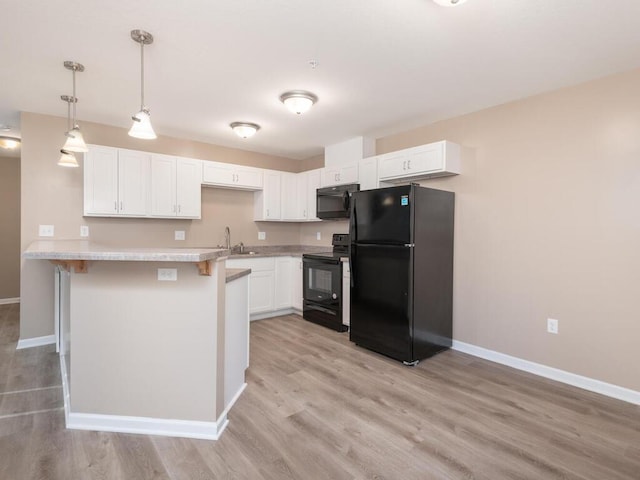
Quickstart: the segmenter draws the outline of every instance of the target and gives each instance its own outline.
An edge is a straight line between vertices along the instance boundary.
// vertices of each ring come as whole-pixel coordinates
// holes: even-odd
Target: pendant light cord
[[[145,38],[143,37],[141,43],[140,41],[141,49],[141,110],[145,110],[144,93],[144,42]]]

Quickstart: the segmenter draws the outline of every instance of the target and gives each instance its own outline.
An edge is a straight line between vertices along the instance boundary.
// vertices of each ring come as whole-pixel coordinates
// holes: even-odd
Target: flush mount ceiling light
[[[74,153],[66,149],[67,145],[66,145],[60,150],[61,156],[57,164],[58,166],[69,167],[77,167],[79,166],[74,154]],[[77,103],[77,98],[74,96],[62,95],[60,98],[67,103],[67,126],[68,130],[67,135],[69,135],[69,133],[72,129],[71,118],[71,104]],[[67,143],[69,143],[70,137],[68,137]]]
[[[253,136],[261,127],[255,123],[241,122],[234,122],[229,125],[237,135],[242,138],[248,138]]]
[[[449,7],[453,7],[458,6],[466,2],[468,0],[433,0],[435,3],[441,6]]]
[[[14,137],[6,136],[0,136],[0,148],[11,150],[18,148],[20,146],[21,140],[22,139]]]
[[[297,114],[301,114],[307,111],[318,101],[318,97],[311,92],[300,90],[294,90],[283,93],[280,97],[280,101],[292,112]]]
[[[132,116],[133,124],[128,134],[133,137],[143,139],[153,139],[157,138],[150,121],[150,114],[149,109],[145,106],[144,97],[144,46],[152,44],[154,39],[150,33],[142,30],[131,30],[131,37],[134,41],[140,44],[141,50],[141,106],[140,111]]]
[[[67,69],[72,71],[73,81],[73,94],[70,98],[69,102],[73,103],[73,120],[66,134],[67,139],[62,149],[69,152],[87,152],[88,150],[79,127],[76,122],[76,106],[77,102],[76,91],[76,72],[84,72],[84,66],[79,63],[71,61],[65,61],[63,66]]]

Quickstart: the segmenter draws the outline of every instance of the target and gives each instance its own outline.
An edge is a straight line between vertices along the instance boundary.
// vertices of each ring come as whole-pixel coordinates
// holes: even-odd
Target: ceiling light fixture
[[[0,148],[12,150],[17,148],[20,146],[21,140],[20,138],[5,136],[0,136]]]
[[[67,146],[65,142],[65,146],[60,150],[61,156],[57,164],[58,166],[69,167],[77,167],[79,166],[74,154],[74,153],[64,148]],[[68,129],[67,136],[71,130],[71,103],[77,103],[77,98],[74,96],[62,95],[60,98],[67,103],[67,127]],[[68,144],[69,138],[67,142]]]
[[[144,97],[144,46],[152,44],[154,39],[150,33],[142,30],[131,30],[131,37],[134,41],[140,44],[141,50],[141,107],[140,111],[132,116],[133,124],[128,134],[133,137],[143,139],[153,139],[157,138],[150,121],[150,114],[149,109],[145,106]]]
[[[241,122],[234,122],[229,125],[237,135],[242,138],[248,138],[253,136],[261,127],[255,123]]]
[[[79,63],[71,61],[65,61],[63,66],[67,69],[72,71],[73,81],[73,96],[68,98],[73,99],[70,103],[73,103],[73,120],[66,134],[67,139],[63,147],[63,149],[69,152],[87,152],[88,148],[83,138],[83,136],[76,122],[76,106],[77,102],[76,91],[76,72],[84,72],[84,66]]]
[[[453,7],[458,6],[466,2],[468,0],[433,0],[435,3],[441,6],[449,7]]]
[[[318,97],[311,92],[300,90],[294,90],[283,93],[280,97],[280,101],[292,112],[297,114],[301,114],[307,111],[318,101]]]

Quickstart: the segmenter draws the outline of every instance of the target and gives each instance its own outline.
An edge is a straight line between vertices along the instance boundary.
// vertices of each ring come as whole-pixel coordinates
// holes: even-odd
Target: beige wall
[[[224,243],[224,228],[229,225],[233,244],[243,241],[246,245],[299,244],[300,226],[295,223],[253,222],[253,194],[249,192],[204,188],[202,192],[202,220],[192,220],[83,218],[83,168],[69,169],[56,166],[66,124],[66,119],[24,112],[21,121],[22,139],[22,234],[21,247],[23,251],[37,237],[39,224],[54,224],[56,239],[79,238],[80,225],[89,225],[91,241],[113,245],[130,246],[211,246]],[[289,171],[299,170],[299,161],[204,144],[198,142],[160,137],[154,141],[137,140],[128,136],[125,129],[83,122],[81,126],[87,143],[106,145]],[[21,271],[21,339],[53,334],[53,267],[45,261],[23,261]],[[175,242],[174,230],[185,230],[187,240]],[[257,231],[266,232],[266,241],[257,241]]]
[[[462,176],[421,182],[426,186],[456,191],[454,336],[457,340],[640,391],[640,300],[640,87],[640,71],[634,71],[493,108],[378,140],[378,154],[448,138],[474,150],[465,152]],[[559,335],[546,334],[546,318],[559,319]]]
[[[20,158],[6,157],[0,157],[0,281],[0,300],[20,297],[20,162]]]

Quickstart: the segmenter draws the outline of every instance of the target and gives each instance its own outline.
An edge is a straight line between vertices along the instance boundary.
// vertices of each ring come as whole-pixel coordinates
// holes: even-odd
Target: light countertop
[[[229,256],[229,250],[225,249],[185,248],[144,248],[114,247],[106,246],[83,240],[36,240],[23,252],[22,257],[26,259],[69,260],[133,261],[200,262]]]

